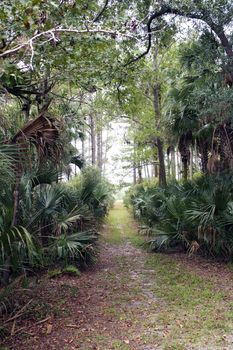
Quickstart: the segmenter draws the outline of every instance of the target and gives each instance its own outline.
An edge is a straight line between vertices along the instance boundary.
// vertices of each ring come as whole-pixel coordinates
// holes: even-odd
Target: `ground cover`
[[[198,258],[189,258],[184,255],[166,255],[148,253],[142,246],[143,238],[138,236],[136,224],[129,213],[119,201],[110,213],[107,221],[103,228],[99,261],[96,266],[82,273],[81,277],[62,276],[52,279],[46,276],[31,280],[25,289],[23,301],[19,290],[19,302],[23,305],[30,302],[23,315],[5,324],[11,330],[12,336],[8,336],[3,345],[8,349],[55,349],[108,350],[112,349],[129,350],[173,350],[224,349],[229,350],[233,348],[233,300],[232,295],[233,275],[231,267]]]

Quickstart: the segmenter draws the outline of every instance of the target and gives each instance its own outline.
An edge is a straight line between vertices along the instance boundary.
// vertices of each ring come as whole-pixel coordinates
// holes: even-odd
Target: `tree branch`
[[[128,62],[128,63],[124,65],[127,66],[139,60],[148,54],[151,48],[152,40],[152,31],[151,27],[153,20],[162,16],[166,14],[167,14],[168,8],[166,7],[167,8],[163,8],[159,11],[155,13],[150,16],[146,26],[147,26],[148,43],[147,48],[143,53],[136,57],[135,57]]]
[[[138,40],[137,37],[131,34],[123,33],[119,33],[121,32],[105,29],[89,29],[81,30],[70,28],[72,29],[60,28],[53,28],[51,29],[37,34],[23,43],[13,48],[0,53],[0,57],[4,57],[10,55],[11,55],[28,46],[30,46],[32,54],[33,55],[34,55],[34,51],[32,49],[33,42],[40,38],[41,37],[51,35],[53,39],[55,33],[66,33],[87,34],[98,34],[98,33],[112,36],[117,37],[115,36],[120,36]],[[52,39],[48,39],[49,42]],[[30,64],[32,63],[31,61]]]
[[[109,0],[105,0],[105,3],[102,9],[101,10],[94,19],[93,22],[93,23],[98,22],[100,18],[103,14],[107,7],[109,2]]]
[[[222,45],[224,48],[228,57],[233,57],[232,47],[227,38],[224,32],[223,27],[214,23],[213,22],[210,17],[206,10],[202,10],[201,14],[190,12],[186,12],[181,9],[173,8],[169,6],[163,6],[160,11],[155,12],[150,16],[146,26],[147,26],[148,43],[147,48],[143,53],[136,57],[135,57],[125,64],[125,67],[137,61],[142,58],[148,54],[151,48],[152,40],[152,31],[151,27],[153,20],[154,20],[168,14],[181,16],[192,19],[196,19],[200,20],[204,22],[213,30],[220,40]]]

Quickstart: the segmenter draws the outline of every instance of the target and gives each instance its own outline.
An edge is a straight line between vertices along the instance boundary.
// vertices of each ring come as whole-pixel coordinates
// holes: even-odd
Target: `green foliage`
[[[77,267],[76,267],[72,265],[67,265],[69,266],[65,266],[63,269],[59,269],[49,270],[48,273],[49,278],[55,278],[64,275],[68,275],[76,277],[79,277],[81,274]]]
[[[63,273],[67,274],[72,276],[79,277],[81,274],[77,267],[76,267],[72,265],[70,265],[66,266],[63,270]]]
[[[61,261],[65,263],[65,265],[73,261],[84,262],[85,264],[90,263],[94,261],[94,257],[96,253],[95,246],[94,244],[98,237],[95,231],[81,231],[81,232],[69,234],[69,235],[65,234],[57,237],[53,237],[54,242],[48,247],[48,252],[52,254],[55,260]]]
[[[74,178],[70,181],[69,186],[71,189],[75,189],[77,192],[78,198],[81,203],[86,204],[93,215],[101,219],[105,216],[113,203],[113,188],[111,184],[102,177],[100,171],[96,168],[88,167],[83,169],[80,176]]]
[[[233,259],[232,212],[232,197],[233,193],[232,182],[232,175],[228,174],[222,174],[222,176],[211,176],[198,178],[197,180],[184,183],[172,182],[164,189],[154,185],[143,184],[133,187],[128,194],[128,200],[133,207],[137,218],[147,225],[146,232],[150,234],[151,249],[165,249],[171,247],[181,246],[191,254],[199,250],[204,254],[212,256],[220,256],[228,260]]]
[[[98,234],[96,230],[99,220],[103,218],[107,213],[112,203],[111,186],[100,175],[96,169],[86,168],[78,177],[67,183],[47,183],[49,176],[48,169],[45,178],[41,172],[41,177],[35,177],[34,172],[28,173],[21,179],[19,209],[20,213],[19,224],[17,227],[11,227],[12,211],[12,200],[6,201],[4,190],[1,191],[0,199],[4,200],[1,210],[0,225],[0,268],[4,272],[6,262],[10,266],[11,274],[15,275],[22,270],[51,265],[59,263],[65,268],[68,264],[73,263],[84,266],[94,263],[97,253],[97,244]],[[9,188],[8,196],[12,196],[12,189]]]

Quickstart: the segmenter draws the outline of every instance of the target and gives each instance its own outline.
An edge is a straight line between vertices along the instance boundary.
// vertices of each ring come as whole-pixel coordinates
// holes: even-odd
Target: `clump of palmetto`
[[[222,257],[227,260],[233,260],[233,189],[232,174],[227,173],[213,176],[203,176],[194,181],[189,181],[182,183],[175,181],[171,182],[166,188],[161,188],[153,184],[144,183],[136,186],[131,189],[127,196],[127,202],[132,205],[136,216],[143,224],[142,231],[146,232],[150,236],[149,240],[152,249],[158,250],[179,247],[183,248],[191,254],[198,251],[208,255]]]
[[[96,229],[99,221],[106,215],[111,201],[109,186],[100,176],[96,169],[90,168],[85,170],[77,177],[72,181],[68,183],[59,183],[51,182],[48,172],[43,178],[43,183],[34,182],[35,174],[26,174],[21,180],[19,210],[20,216],[17,226],[11,228],[12,200],[5,201],[3,195],[1,198],[2,204],[1,208],[0,239],[1,250],[0,255],[0,264],[3,270],[6,257],[10,257],[10,263],[11,273],[15,274],[21,270],[31,266],[38,267],[42,265],[60,264],[65,265],[72,263],[79,265],[92,263],[96,255],[96,243],[98,236]],[[50,176],[53,177],[53,171]]]
[[[0,282],[8,284],[10,275],[14,276],[23,270],[56,264],[67,265],[71,263],[80,264],[87,264],[93,261],[96,255],[96,243],[98,235],[96,230],[98,221],[106,215],[111,199],[109,184],[102,178],[97,170],[93,168],[84,169],[79,177],[68,183],[59,182],[59,157],[62,152],[59,143],[59,135],[58,124],[55,119],[40,115],[37,119],[28,123],[7,143],[0,142],[0,237]]]

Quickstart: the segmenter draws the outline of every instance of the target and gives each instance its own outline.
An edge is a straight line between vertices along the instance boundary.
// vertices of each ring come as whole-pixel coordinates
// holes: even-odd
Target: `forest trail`
[[[232,287],[233,283],[232,271],[226,267],[185,257],[181,257],[158,254],[150,254],[140,247],[143,239],[137,235],[137,227],[130,215],[121,202],[117,202],[110,214],[107,222],[103,229],[103,236],[100,249],[100,258],[95,267],[84,272],[80,278],[64,277],[41,280],[33,297],[38,299],[38,310],[34,308],[32,312],[34,317],[44,302],[45,316],[51,314],[51,318],[44,322],[31,322],[30,319],[21,320],[21,324],[17,324],[18,328],[25,326],[26,332],[7,340],[7,349],[21,350],[26,349],[99,350],[198,350],[233,349],[233,313]],[[204,268],[205,274],[201,276]],[[40,313],[40,319],[44,319]]]

